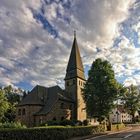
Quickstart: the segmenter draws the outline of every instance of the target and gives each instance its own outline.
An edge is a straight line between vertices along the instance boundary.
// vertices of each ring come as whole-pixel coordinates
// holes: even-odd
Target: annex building
[[[36,126],[40,124],[40,123],[44,123],[50,120],[62,120],[66,119],[77,120],[81,120],[81,121],[85,120],[87,116],[86,115],[85,105],[84,101],[82,97],[82,89],[86,80],[85,79],[84,70],[76,38],[76,35],[74,35],[74,39],[69,59],[66,71],[65,79],[65,90],[61,89],[58,85],[51,87],[45,87],[38,85],[33,88],[28,95],[24,97],[20,103],[18,104],[16,114],[16,120],[28,126]]]

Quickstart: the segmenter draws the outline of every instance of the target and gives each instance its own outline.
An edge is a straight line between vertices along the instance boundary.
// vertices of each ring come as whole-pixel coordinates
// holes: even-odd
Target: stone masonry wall
[[[43,106],[33,105],[26,105],[24,106],[19,106],[17,107],[16,116],[16,121],[18,121],[24,124],[29,127],[34,126],[34,118],[33,114],[39,111],[42,107]],[[19,108],[21,110],[21,114],[19,114]],[[25,114],[23,114],[23,110],[25,109]]]
[[[38,125],[41,123],[47,123],[45,122],[55,120],[59,121],[63,119],[71,119],[71,111],[72,103],[67,102],[63,101],[60,101],[60,100],[56,102],[53,107],[49,113],[45,115],[35,116],[35,121],[37,126]]]

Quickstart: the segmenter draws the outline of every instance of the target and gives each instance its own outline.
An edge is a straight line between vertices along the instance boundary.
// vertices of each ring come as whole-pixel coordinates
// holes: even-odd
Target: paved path
[[[106,135],[99,136],[88,138],[83,139],[86,140],[140,140],[140,127],[134,127],[136,128],[132,128],[128,130],[119,132],[111,133],[110,133]]]

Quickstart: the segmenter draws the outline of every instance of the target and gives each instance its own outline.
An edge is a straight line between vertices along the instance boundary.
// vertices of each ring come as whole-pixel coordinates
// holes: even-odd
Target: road
[[[138,128],[133,128],[127,131],[125,131],[113,134],[109,134],[104,136],[99,136],[87,139],[84,140],[124,140],[122,139],[127,140],[140,140],[140,127],[136,127]]]

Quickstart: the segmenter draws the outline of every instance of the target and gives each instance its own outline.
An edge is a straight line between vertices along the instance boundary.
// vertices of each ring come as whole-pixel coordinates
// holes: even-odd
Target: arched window
[[[18,109],[18,115],[21,115],[21,109]]]
[[[26,114],[25,109],[26,108],[23,108],[22,113],[22,115],[25,115]]]
[[[83,86],[83,82],[81,80],[81,86]]]
[[[69,85],[69,81],[68,80],[66,84],[67,84],[68,87]]]
[[[79,81],[79,86],[80,84],[80,79]]]
[[[63,109],[64,107],[64,103],[61,103],[60,108]]]
[[[39,119],[39,123],[42,124],[42,120],[43,121],[41,116]]]

